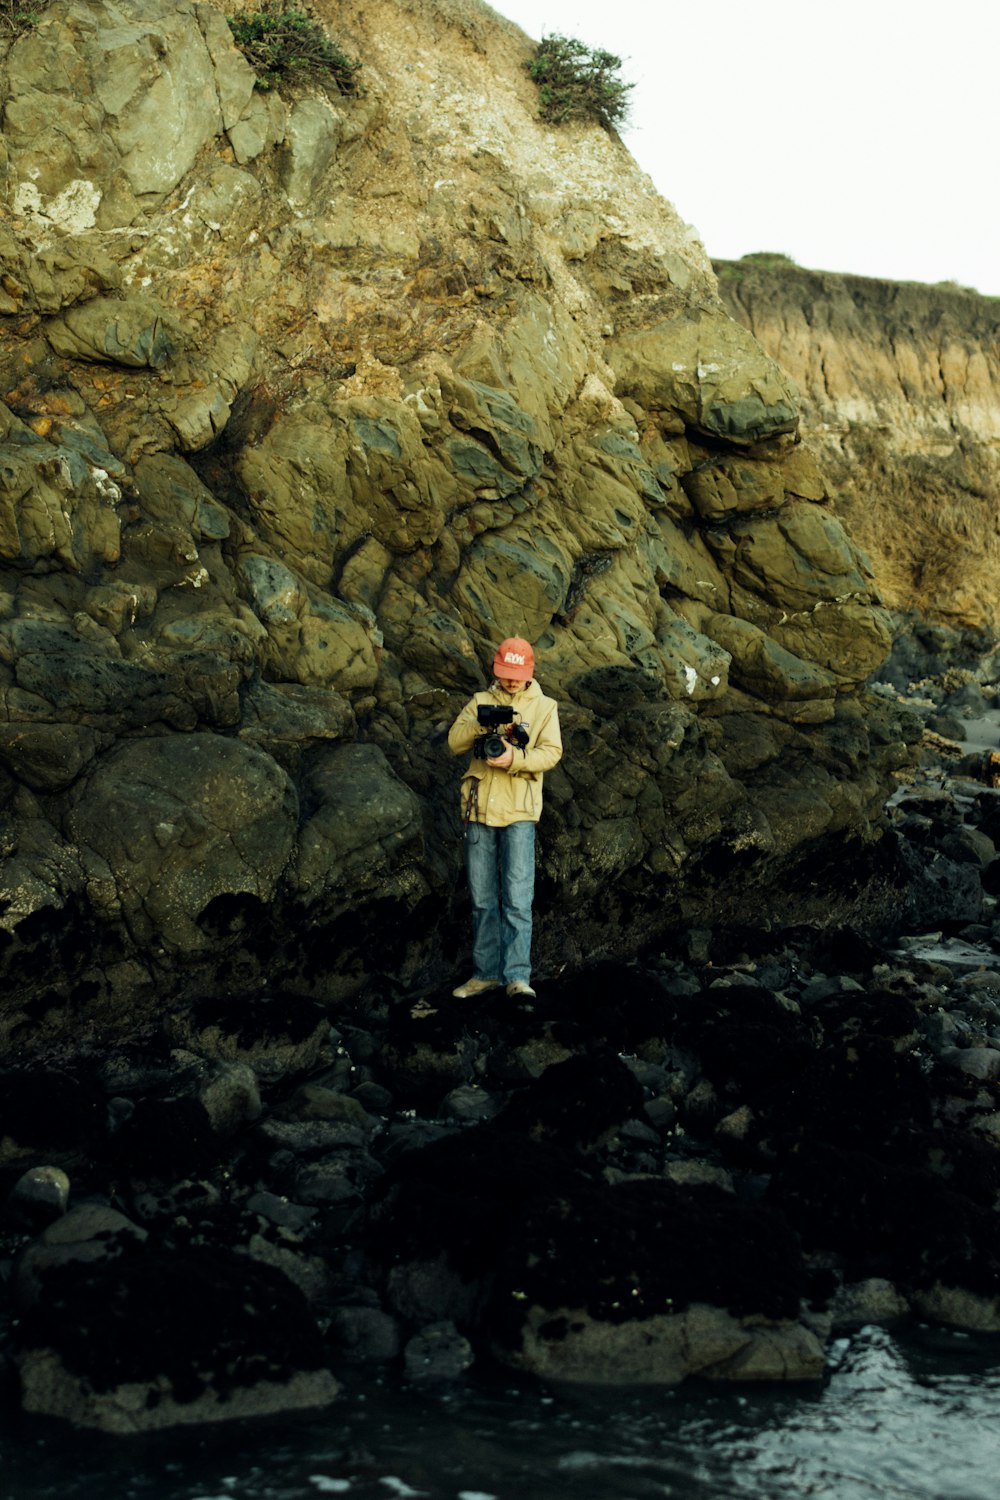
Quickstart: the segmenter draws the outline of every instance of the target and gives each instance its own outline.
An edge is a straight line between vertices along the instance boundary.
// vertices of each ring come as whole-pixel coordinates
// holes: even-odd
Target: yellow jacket
[[[478,722],[477,709],[480,703],[514,708],[514,723],[522,726],[529,735],[525,749],[514,747],[514,759],[509,769],[492,768],[482,759],[473,757],[461,783],[462,817],[497,827],[523,821],[537,822],[541,814],[543,773],[556,765],[563,754],[557,702],[545,696],[537,682],[532,679],[513,696],[500,689],[494,681],[489,690],[476,693],[459,714],[449,732],[448,744],[454,754],[464,754],[470,751],[475,740],[485,732]]]

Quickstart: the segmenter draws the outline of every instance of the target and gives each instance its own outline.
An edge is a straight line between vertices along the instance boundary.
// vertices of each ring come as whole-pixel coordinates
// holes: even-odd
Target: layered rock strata
[[[872,558],[885,602],[957,626],[996,633],[1000,617],[998,526],[1000,503],[1000,300],[952,285],[929,287],[805,270],[774,256],[716,263],[722,301],[796,382],[801,402],[801,430],[820,459],[838,514]]]
[[[540,124],[524,35],[474,0],[386,0],[316,6],[339,43],[363,61],[363,95],[260,91],[217,5],[184,0],[54,0],[3,59],[4,202],[0,230],[0,419],[0,754],[6,1031],[27,1046],[143,1028],[169,995],[259,987],[263,975],[333,998],[385,968],[412,985],[453,969],[464,937],[455,777],[442,734],[507,633],[534,639],[544,687],[562,700],[566,759],[548,781],[539,899],[539,962],[569,963],[593,947],[624,948],[676,921],[754,907],[820,920],[828,897],[787,871],[825,840],[869,840],[913,728],[863,687],[890,638],[867,561],[829,508],[827,485],[800,434],[789,378],[721,304],[705,252],[613,137],[596,128]]]

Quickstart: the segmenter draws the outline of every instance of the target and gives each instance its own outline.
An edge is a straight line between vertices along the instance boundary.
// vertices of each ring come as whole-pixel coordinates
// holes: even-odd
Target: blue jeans
[[[530,982],[530,955],[535,864],[535,823],[526,821],[499,828],[471,821],[467,826],[464,839],[466,867],[473,910],[473,965],[475,978]]]

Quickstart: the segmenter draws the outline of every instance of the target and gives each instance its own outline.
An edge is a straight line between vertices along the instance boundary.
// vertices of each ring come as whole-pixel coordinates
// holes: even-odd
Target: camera
[[[522,748],[528,743],[528,734],[519,726],[513,726],[514,710],[508,707],[481,704],[476,707],[479,726],[488,732],[475,739],[472,748],[473,757],[486,760],[500,757],[510,743]]]

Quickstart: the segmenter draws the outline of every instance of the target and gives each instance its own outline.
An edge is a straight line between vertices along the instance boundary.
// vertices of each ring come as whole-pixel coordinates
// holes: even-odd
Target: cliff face
[[[541,962],[567,961],[593,941],[619,947],[671,922],[738,910],[753,889],[758,916],[796,858],[824,838],[870,837],[893,769],[906,755],[900,724],[861,687],[889,643],[866,562],[831,511],[784,372],[721,306],[705,253],[617,142],[598,128],[541,126],[524,35],[474,0],[381,0],[316,6],[341,45],[364,61],[364,96],[262,93],[215,5],[179,0],[54,0],[3,63],[5,205],[1,224],[0,715],[8,1027],[36,1035],[138,1024],[167,988],[256,985],[262,971],[329,995],[379,969],[414,981],[450,972],[464,943],[456,782],[442,734],[507,633],[534,639],[542,685],[562,699],[566,759],[548,780],[539,905]]]
[[[821,461],[839,515],[871,557],[885,602],[955,624],[996,630],[1000,617],[1000,301],[955,288],[897,284],[803,270],[790,264],[760,264],[749,261],[717,265],[723,302],[795,381],[800,392],[802,431]]]

